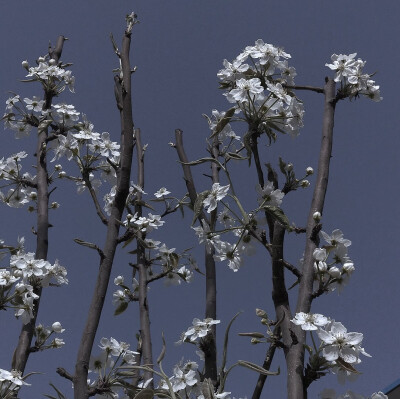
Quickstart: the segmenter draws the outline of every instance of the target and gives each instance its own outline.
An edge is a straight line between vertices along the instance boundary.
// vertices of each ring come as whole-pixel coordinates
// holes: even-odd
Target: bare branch
[[[89,172],[85,171],[82,176],[84,180],[85,184],[88,189],[93,201],[96,211],[97,214],[104,225],[108,225],[108,220],[106,216],[104,214],[98,201],[96,193],[93,187],[89,178]]]
[[[60,376],[65,378],[73,382],[73,376],[69,373],[63,368],[60,367],[56,369],[57,374],[61,375]]]
[[[311,205],[308,217],[306,237],[306,244],[302,272],[302,276],[300,280],[298,299],[296,309],[296,313],[300,312],[309,313],[313,296],[314,268],[313,252],[317,245],[316,243],[317,237],[315,232],[318,227],[318,222],[313,218],[313,214],[318,211],[322,214],[323,210],[328,181],[330,161],[332,149],[334,119],[335,107],[335,83],[331,78],[326,78],[326,83],[324,89],[325,95],[322,134],[322,138],[317,177]],[[288,398],[293,399],[303,399],[307,397],[306,388],[303,383],[304,355],[305,331],[295,326],[291,326],[298,342],[297,344],[291,346],[287,355],[288,373]]]
[[[139,273],[139,301],[140,323],[141,347],[141,354],[144,364],[152,364],[153,362],[149,310],[147,296],[147,288],[148,284],[147,277],[147,262],[145,252],[145,248],[143,244],[145,237],[144,233],[138,232],[137,249],[137,266]],[[141,140],[141,133],[139,129],[135,129],[135,133],[137,154],[137,184],[142,188],[144,188],[144,152]],[[135,207],[135,211],[140,218],[142,215],[141,192],[138,192]],[[154,377],[152,371],[144,371],[144,379],[147,380]],[[152,380],[149,387],[153,390],[154,384]]]
[[[101,260],[95,288],[77,356],[74,379],[74,399],[87,399],[90,393],[87,387],[87,380],[89,360],[100,319],[108,286],[115,253],[118,242],[118,235],[122,217],[129,191],[133,149],[134,145],[131,92],[131,80],[129,54],[131,38],[131,34],[125,34],[122,41],[121,60],[123,75],[122,111],[120,111],[121,119],[121,156],[120,167],[117,171],[117,182],[116,193],[109,220],[107,226],[107,233],[105,245],[103,250],[105,257]]]
[[[290,85],[283,84],[282,86],[287,89],[300,90],[304,90],[313,91],[319,93],[324,93],[324,88],[310,86]]]
[[[278,260],[283,264],[285,268],[292,272],[296,277],[300,278],[301,276],[301,272],[293,265],[286,261],[282,259]]]
[[[36,151],[37,161],[36,165],[37,181],[37,227],[36,234],[37,240],[35,258],[46,260],[48,251],[48,235],[49,223],[48,216],[49,206],[48,184],[49,182],[47,169],[46,148],[46,141],[48,134],[48,128],[38,129],[38,137]],[[40,297],[34,301],[33,317],[27,324],[23,325],[13,357],[12,362],[12,369],[18,370],[23,374],[29,357],[31,344],[35,328],[36,320],[38,314],[42,289],[41,287],[34,284],[34,293]],[[59,36],[56,47],[49,55],[57,61],[58,61],[61,55],[65,38],[63,36]],[[44,98],[44,110],[51,108],[53,93],[45,91]]]

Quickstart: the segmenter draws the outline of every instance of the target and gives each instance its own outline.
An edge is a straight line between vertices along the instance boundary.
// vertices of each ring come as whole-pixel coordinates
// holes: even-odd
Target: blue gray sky
[[[400,377],[398,337],[398,261],[399,253],[396,241],[399,219],[398,193],[398,103],[399,81],[394,75],[400,60],[396,44],[400,31],[398,20],[400,6],[398,2],[290,0],[282,2],[225,0],[77,1],[21,1],[0,3],[0,42],[2,55],[0,65],[0,101],[4,104],[11,90],[25,97],[41,95],[39,87],[18,82],[26,76],[20,62],[26,59],[31,62],[47,52],[47,44],[61,34],[70,39],[65,43],[62,60],[73,63],[72,71],[76,78],[76,95],[64,94],[59,101],[73,104],[93,122],[97,132],[108,131],[116,141],[119,136],[119,116],[114,99],[112,70],[118,64],[109,39],[110,31],[119,42],[124,28],[124,16],[134,9],[142,23],[134,27],[131,60],[138,70],[133,76],[133,111],[135,126],[142,129],[143,141],[147,143],[145,191],[151,194],[164,185],[178,197],[186,192],[176,154],[168,145],[177,127],[183,130],[188,155],[192,160],[204,156],[205,140],[210,132],[202,113],[211,114],[212,109],[226,110],[229,106],[218,87],[217,74],[224,58],[231,60],[246,46],[258,39],[282,47],[292,55],[291,63],[297,71],[296,83],[322,86],[330,70],[324,66],[333,53],[355,53],[366,62],[365,72],[377,72],[374,78],[381,87],[382,103],[363,100],[340,102],[337,107],[333,153],[323,229],[328,232],[339,227],[353,243],[349,253],[357,268],[348,286],[340,295],[334,292],[315,301],[313,310],[342,322],[350,330],[364,333],[364,349],[372,355],[371,359],[364,358],[359,367],[361,374],[355,383],[340,387],[333,375],[321,379],[311,386],[310,397],[315,397],[323,388],[331,387],[343,392],[348,389],[366,395],[382,389]],[[32,386],[21,392],[21,398],[38,398],[51,391],[48,382],[52,382],[72,398],[70,384],[56,375],[55,368],[61,366],[72,372],[78,345],[98,267],[97,255],[73,243],[75,237],[102,244],[106,233],[86,194],[78,196],[72,184],[61,184],[53,196],[62,206],[51,215],[50,260],[58,259],[68,269],[70,284],[66,287],[45,290],[38,320],[47,326],[58,319],[66,329],[64,349],[31,355],[27,370],[45,373],[28,379]],[[245,338],[235,336],[239,331],[262,330],[254,311],[257,306],[273,315],[270,263],[261,249],[235,274],[224,263],[218,264],[218,318],[222,320],[218,338],[235,312],[244,311],[232,328],[229,363],[241,358],[262,364],[266,348],[260,345],[251,346]],[[173,345],[195,317],[203,318],[204,279],[197,274],[192,285],[168,288],[160,284],[152,286],[149,293],[155,356],[159,352],[162,330],[168,342],[165,369],[170,371],[181,358],[196,360],[196,355],[187,348]],[[305,107],[305,125],[298,138],[278,137],[276,145],[262,147],[263,159],[276,165],[279,156],[293,163],[300,172],[308,166],[317,167],[322,115],[322,95],[300,91]],[[113,317],[112,284],[97,340],[104,336],[133,343],[139,324],[134,303],[121,317]],[[191,215],[183,219],[175,214],[154,237],[179,250],[191,247],[200,266],[203,252],[190,228]],[[24,209],[11,209],[4,205],[0,209],[2,223],[0,238],[13,242],[19,236],[26,236],[27,250],[35,252],[35,241],[31,231],[36,219]],[[0,367],[8,370],[21,325],[10,312],[1,312]],[[284,208],[289,218],[299,226],[305,224],[313,187],[308,190],[292,193],[285,199]],[[251,396],[257,376],[250,371],[236,369],[226,387],[236,397]],[[234,176],[234,181],[250,205],[255,201],[255,171],[242,164]],[[33,154],[34,138],[15,141],[12,132],[3,131],[0,158],[24,149]],[[268,379],[263,397],[285,397],[285,375]],[[288,236],[287,259],[296,265],[304,248],[303,237]],[[128,251],[121,250],[117,256],[112,276],[130,273]],[[198,191],[209,188],[209,182],[200,169],[195,173]],[[278,354],[271,369],[285,368],[283,356]],[[233,126],[237,134],[244,135],[244,126]]]

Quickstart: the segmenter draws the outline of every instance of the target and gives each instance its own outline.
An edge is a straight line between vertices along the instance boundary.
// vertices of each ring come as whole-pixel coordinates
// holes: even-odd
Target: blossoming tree
[[[132,30],[137,21],[135,13],[126,17],[127,24],[120,49],[112,37],[112,42],[119,64],[114,77],[116,104],[121,117],[121,136],[119,142],[114,142],[108,132],[97,133],[92,123],[71,104],[53,102],[67,88],[73,93],[74,78],[68,64],[60,61],[65,38],[60,36],[55,46],[32,67],[27,60],[21,64],[27,71],[27,81],[41,84],[43,97],[24,98],[16,93],[7,100],[3,118],[6,128],[13,130],[17,139],[28,136],[31,130],[37,131],[35,176],[22,171],[26,151],[0,159],[1,201],[11,207],[28,206],[37,216],[35,253],[27,251],[22,237],[15,246],[1,241],[2,255],[10,254],[0,272],[0,309],[12,309],[23,325],[10,369],[0,369],[0,391],[3,398],[16,397],[22,385],[27,385],[25,369],[31,353],[64,346],[63,327],[58,321],[47,327],[37,323],[42,289],[68,283],[66,267],[48,260],[49,209],[58,209],[58,203],[50,200],[56,182],[67,181],[75,183],[78,192],[87,191],[106,234],[104,247],[79,239],[74,242],[99,253],[99,270],[73,372],[60,367],[57,373],[74,383],[74,397],[150,398],[154,397],[211,399],[228,397],[231,393],[225,390],[230,371],[237,366],[249,368],[259,375],[256,385],[247,389],[253,398],[260,398],[267,378],[280,373],[272,370],[274,354],[279,348],[284,352],[287,371],[287,398],[306,398],[309,384],[331,372],[343,380],[355,376],[362,356],[369,356],[362,346],[363,334],[348,331],[342,323],[311,311],[313,301],[324,294],[344,288],[355,269],[347,251],[351,243],[336,226],[330,235],[322,230],[325,197],[328,185],[335,110],[339,100],[364,98],[381,101],[379,87],[363,69],[365,62],[353,55],[334,55],[326,66],[336,75],[326,79],[323,87],[295,85],[296,69],[289,64],[290,55],[282,49],[259,40],[247,47],[231,62],[224,60],[224,67],[217,74],[229,107],[226,111],[213,110],[207,120],[211,133],[207,139],[206,156],[191,162],[185,153],[182,130],[175,131],[175,143],[170,143],[177,153],[185,180],[187,193],[177,199],[163,186],[149,200],[144,189],[144,155],[146,148],[142,143],[140,130],[134,128],[131,99],[131,69],[129,57]],[[255,309],[264,332],[243,332],[255,344],[265,344],[265,360],[262,365],[240,360],[228,368],[226,353],[230,327],[236,318],[228,320],[223,347],[217,348],[216,329],[224,315],[217,318],[216,262],[224,263],[236,273],[259,246],[266,253],[265,262],[271,263],[275,316],[271,319],[263,309]],[[172,376],[164,371],[162,364],[168,344],[163,340],[163,350],[154,363],[147,296],[150,284],[161,279],[170,284],[190,283],[195,272],[205,273],[205,319],[194,317],[192,325],[181,335],[180,342],[194,344],[203,366],[191,361],[176,365]],[[324,106],[321,147],[313,195],[306,226],[296,227],[285,214],[282,205],[288,193],[311,186],[307,178],[315,172],[310,166],[300,176],[293,165],[280,158],[279,165],[264,163],[267,157],[259,148],[264,137],[271,146],[282,133],[296,137],[303,124],[304,106],[298,95],[304,89],[323,96]],[[123,313],[131,302],[138,302],[140,318],[135,350],[112,337],[100,339],[100,356],[93,350],[117,248],[121,245],[132,247],[131,277],[119,276],[113,280],[118,289],[113,294],[116,315]],[[192,210],[191,226],[204,250],[204,272],[197,265],[188,251],[179,252],[152,238],[152,232],[163,226],[174,213],[185,208]],[[257,184],[252,208],[248,206],[249,199],[240,197],[232,170],[234,164],[239,164]],[[299,268],[285,260],[284,239],[287,234],[295,234],[304,240],[304,249]],[[199,165],[209,167],[210,189],[198,192],[191,170]],[[341,396],[326,388],[321,394],[322,399],[362,397],[349,391]],[[297,289],[297,303],[289,303],[289,288]],[[102,186],[109,185],[102,204],[99,195]],[[131,176],[132,159],[136,159],[136,179]],[[287,287],[287,272],[295,277],[295,283]],[[233,123],[246,133],[241,136],[232,130]],[[47,397],[66,398],[54,385],[56,395]],[[383,393],[372,394],[371,399],[386,398]],[[88,371],[97,374],[93,381],[88,379]],[[75,171],[64,164],[67,160],[75,166]],[[218,363],[216,354],[222,351],[222,361]]]

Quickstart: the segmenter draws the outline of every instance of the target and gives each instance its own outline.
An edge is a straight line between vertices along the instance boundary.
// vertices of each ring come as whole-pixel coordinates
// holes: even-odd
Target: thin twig
[[[301,276],[301,272],[293,265],[286,261],[282,259],[278,260],[283,264],[285,268],[292,272],[296,277],[300,278]]]
[[[283,84],[282,86],[285,88],[289,89],[298,90],[304,90],[313,91],[319,93],[324,93],[324,89],[320,87],[307,86],[295,85],[291,85]]]
[[[108,225],[108,220],[107,218],[102,211],[101,207],[98,201],[97,196],[93,187],[90,181],[88,173],[84,173],[83,176],[84,181],[88,189],[93,201],[96,211],[97,214],[104,225]]]

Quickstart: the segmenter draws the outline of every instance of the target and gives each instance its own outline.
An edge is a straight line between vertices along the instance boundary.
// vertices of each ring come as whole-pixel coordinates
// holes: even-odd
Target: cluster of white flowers
[[[22,66],[27,69],[29,73],[26,76],[36,80],[41,81],[45,85],[49,84],[51,80],[58,83],[58,91],[61,92],[64,88],[60,85],[66,85],[72,93],[74,90],[74,85],[75,79],[72,75],[72,71],[66,69],[60,66],[56,65],[56,61],[53,59],[48,59],[48,56],[45,57],[39,57],[38,61],[38,66],[34,67],[30,67],[27,61],[22,61]]]
[[[253,126],[260,132],[265,132],[271,138],[272,131],[289,132],[292,136],[296,136],[303,125],[303,116],[304,112],[302,103],[293,95],[285,90],[285,85],[292,85],[296,72],[293,67],[288,66],[288,60],[291,56],[278,47],[265,43],[260,38],[253,46],[248,46],[231,62],[224,60],[223,64],[225,68],[220,70],[217,75],[221,81],[221,86],[228,91],[224,94],[229,102],[236,105],[238,114],[241,110],[246,120],[251,121]],[[210,129],[215,129],[217,124],[210,124]]]
[[[355,332],[348,332],[342,323],[331,320],[320,314],[310,314],[299,312],[295,316],[291,321],[296,325],[300,326],[304,331],[311,331],[315,330],[321,342],[319,350],[325,360],[329,362],[331,365],[341,369],[342,363],[351,365],[361,363],[360,354],[370,357],[361,346],[364,334]]]
[[[203,321],[197,318],[194,318],[192,324],[182,336],[182,341],[188,341],[193,342],[200,338],[205,337],[209,332],[212,325],[219,324],[221,320],[214,320],[210,318],[203,319]]]
[[[183,282],[190,283],[193,279],[194,274],[192,269],[196,268],[195,261],[185,252],[179,255],[176,251],[176,248],[169,248],[163,243],[145,237],[144,241],[146,249],[145,255],[149,266],[146,268],[147,276],[147,280],[156,279],[163,277],[163,281],[166,286],[179,285]],[[139,282],[134,277],[130,286],[127,285],[123,276],[119,275],[114,280],[114,284],[121,288],[113,293],[113,305],[117,307],[117,314],[121,313],[126,309],[129,302],[137,300],[138,296]],[[161,269],[157,272],[153,271],[157,267]],[[151,288],[147,285],[147,289]]]
[[[372,395],[367,398],[365,396],[355,393],[351,391],[347,391],[345,394],[339,395],[336,394],[335,390],[331,389],[325,389],[318,395],[322,399],[388,399],[388,396],[386,395],[382,392],[373,393]]]
[[[129,378],[122,375],[119,369],[120,366],[128,365],[128,366],[136,364],[136,357],[139,353],[135,351],[129,350],[130,344],[123,342],[119,342],[112,337],[108,339],[104,337],[100,341],[100,345],[99,346],[102,351],[99,355],[90,357],[89,368],[89,372],[98,374],[98,377],[92,381],[88,380],[88,385],[91,387],[97,387],[107,388],[111,391],[106,397],[119,398],[128,398],[121,387],[125,384],[123,380]]]
[[[12,398],[15,393],[20,389],[22,385],[32,385],[25,382],[20,371],[14,370],[8,371],[0,368],[0,398]]]
[[[174,367],[173,376],[168,379],[170,381],[161,380],[159,386],[160,388],[170,391],[170,385],[174,393],[178,393],[179,397],[183,396],[187,398],[204,399],[204,396],[202,392],[202,383],[200,382],[200,378],[197,372],[198,364],[192,361],[189,361],[183,364],[179,364]],[[212,392],[212,399],[229,399],[230,392],[221,392],[223,393]]]
[[[63,333],[66,330],[62,326],[60,322],[55,322],[49,327],[45,327],[41,324],[36,325],[34,333],[36,339],[34,345],[36,350],[43,350],[51,348],[55,348],[57,349],[62,347],[65,343],[63,339],[56,337],[50,342],[46,344],[51,335]]]
[[[222,235],[211,232],[209,227],[205,220],[201,220],[201,225],[197,227],[192,227],[198,237],[200,243],[204,243],[208,251],[215,250],[214,259],[218,261],[227,261],[229,268],[236,272],[238,271],[243,263],[243,255],[253,255],[255,251],[253,244],[254,240],[247,227],[243,225],[243,221],[238,219],[229,207],[225,207],[225,209],[218,214],[217,220],[223,227],[223,232],[231,232],[237,237],[235,244],[220,240]],[[268,182],[262,190],[260,186],[256,188],[259,195],[258,203],[260,208],[257,211],[266,206],[276,207],[280,205],[284,195],[279,189],[275,190],[272,182]],[[222,200],[228,193],[230,186],[222,186],[218,183],[214,183],[211,190],[205,192],[202,204],[209,212],[217,209],[218,202]],[[263,224],[265,220],[257,219],[256,216],[257,212],[250,212],[247,216],[249,223],[258,224]]]
[[[6,186],[15,185],[15,188],[9,188],[7,192],[8,193],[0,192],[0,201],[1,201],[11,207],[20,208],[31,201],[35,201],[37,197],[36,189],[32,187],[36,185],[36,176],[32,176],[28,173],[21,174],[22,165],[21,160],[27,157],[27,153],[23,151],[6,158],[0,159],[0,179],[7,181]]]
[[[148,217],[140,216],[139,217],[137,212],[133,215],[128,213],[126,221],[123,222],[126,227],[132,228],[143,233],[150,233],[153,229],[157,229],[162,226],[166,222],[161,220],[161,215],[154,215],[149,212]]]
[[[356,59],[357,53],[355,53],[348,55],[338,54],[334,54],[331,56],[332,64],[324,64],[336,73],[334,80],[342,83],[343,88],[347,88],[350,90],[349,94],[350,98],[360,95],[363,95],[377,102],[382,100],[380,93],[379,86],[375,84],[375,81],[371,79],[372,75],[363,73],[363,68],[366,63],[367,62],[360,59],[361,58]]]
[[[29,322],[33,316],[34,301],[40,297],[34,291],[34,287],[38,286],[43,287],[48,287],[51,283],[59,285],[68,283],[68,279],[66,278],[67,272],[65,268],[59,264],[57,259],[54,264],[42,259],[35,259],[35,253],[25,253],[23,247],[23,238],[20,242],[20,247],[16,254],[11,256],[9,267],[0,269],[0,295],[2,307],[7,307],[9,302],[15,310],[15,316],[20,319],[25,325]],[[12,294],[12,288],[15,288]]]
[[[105,209],[108,214],[115,196],[116,173],[111,164],[118,165],[120,158],[120,145],[116,142],[111,141],[109,132],[97,133],[93,130],[95,126],[87,120],[84,114],[82,122],[76,122],[79,117],[72,105],[64,105],[56,111],[62,116],[62,130],[67,133],[58,135],[56,140],[53,140],[52,144],[54,151],[54,156],[51,161],[53,162],[64,156],[69,160],[74,160],[82,172],[85,169],[90,168],[89,178],[92,186],[95,190],[105,181],[113,185],[111,192],[104,197],[105,203]],[[70,178],[70,179],[76,181],[79,193],[83,191],[86,186],[86,182],[81,178]],[[95,178],[94,171],[100,171],[101,179]],[[67,176],[64,171],[59,171],[59,177],[62,178]]]
[[[194,391],[199,380],[196,371],[198,367],[197,362],[186,362],[183,366],[177,365],[174,367],[173,376],[169,378],[169,381],[172,386],[173,391],[176,392],[184,391],[189,389],[191,394],[195,393]],[[169,389],[167,382],[161,379],[160,384],[160,388],[165,389]],[[187,391],[185,397],[187,397],[188,392]],[[200,392],[197,393],[200,394]]]
[[[343,237],[343,233],[339,229],[335,229],[330,236],[321,230],[320,236],[326,241],[327,245],[321,248],[316,248],[313,253],[314,261],[315,282],[318,288],[325,291],[332,291],[336,289],[340,292],[347,283],[355,268],[353,263],[347,254],[351,241]],[[327,261],[329,256],[331,256],[332,260],[331,262]],[[339,268],[340,264],[343,267]]]

